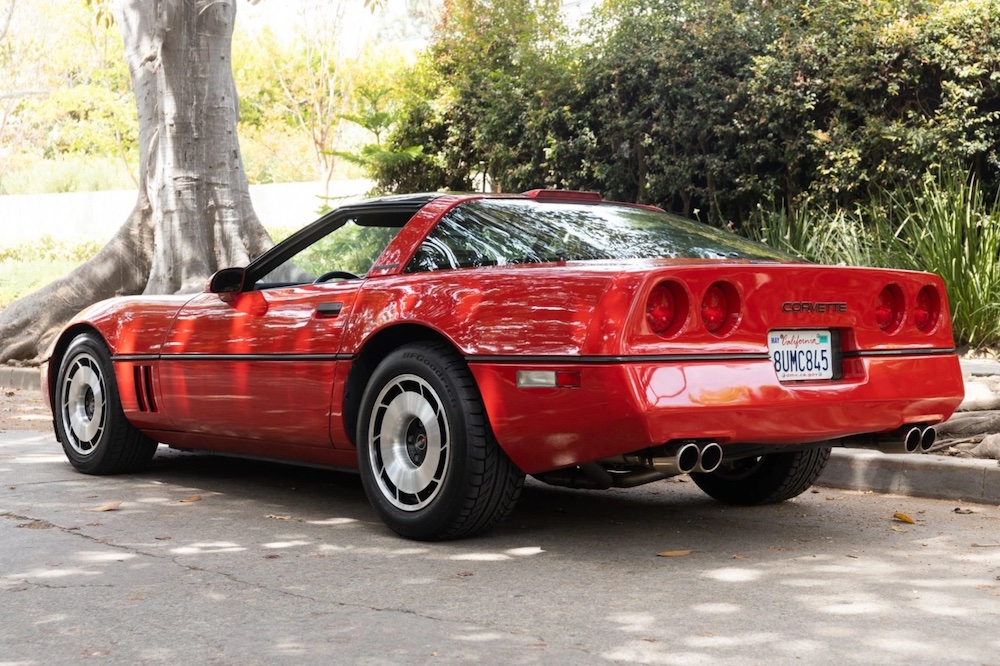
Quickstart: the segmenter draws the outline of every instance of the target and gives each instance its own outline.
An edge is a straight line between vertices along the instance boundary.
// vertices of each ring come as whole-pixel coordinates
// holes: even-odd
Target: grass
[[[93,241],[80,241],[72,242],[55,239],[50,236],[44,236],[36,240],[25,242],[9,247],[0,247],[0,310],[15,300],[34,291],[68,272],[94,255],[100,249],[100,243]]]

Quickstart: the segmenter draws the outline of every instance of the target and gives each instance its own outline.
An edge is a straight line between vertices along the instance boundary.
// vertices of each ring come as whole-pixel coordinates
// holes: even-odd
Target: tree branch
[[[7,9],[6,15],[3,20],[2,27],[0,27],[0,42],[5,38],[10,26],[17,0],[10,0],[10,3]]]

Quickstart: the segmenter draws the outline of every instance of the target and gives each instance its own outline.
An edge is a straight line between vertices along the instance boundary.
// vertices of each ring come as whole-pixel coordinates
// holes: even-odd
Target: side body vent
[[[136,365],[133,370],[136,395],[138,406],[140,412],[157,412],[157,408],[154,388],[152,367],[147,365]]]

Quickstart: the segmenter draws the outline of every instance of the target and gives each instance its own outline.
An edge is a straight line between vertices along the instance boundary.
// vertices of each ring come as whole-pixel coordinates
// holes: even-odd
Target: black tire
[[[367,497],[383,521],[400,536],[418,540],[436,541],[469,537],[488,531],[511,512],[519,496],[525,476],[502,450],[492,434],[478,389],[465,361],[446,344],[429,342],[406,345],[389,354],[376,368],[363,395],[357,433],[359,471]]]
[[[799,451],[769,454],[761,456],[726,461],[713,473],[694,473],[690,475],[699,488],[714,499],[730,504],[747,506],[777,503],[799,495],[811,487],[826,466],[831,454],[831,447],[818,447]]]
[[[53,399],[53,408],[57,436],[69,461],[75,469],[85,474],[102,475],[136,472],[144,468],[155,454],[157,442],[144,435],[128,422],[123,412],[112,364],[107,348],[95,335],[87,333],[77,336],[70,344],[60,364]]]

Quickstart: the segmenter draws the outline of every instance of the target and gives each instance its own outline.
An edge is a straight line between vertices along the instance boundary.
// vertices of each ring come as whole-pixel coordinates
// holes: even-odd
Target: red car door
[[[260,451],[259,441],[305,446],[331,446],[330,419],[331,396],[338,379],[339,355],[344,328],[362,282],[353,280],[221,295],[208,292],[196,297],[181,309],[164,345],[160,365],[160,390],[164,407],[178,430],[205,435],[255,440],[254,451]]]

